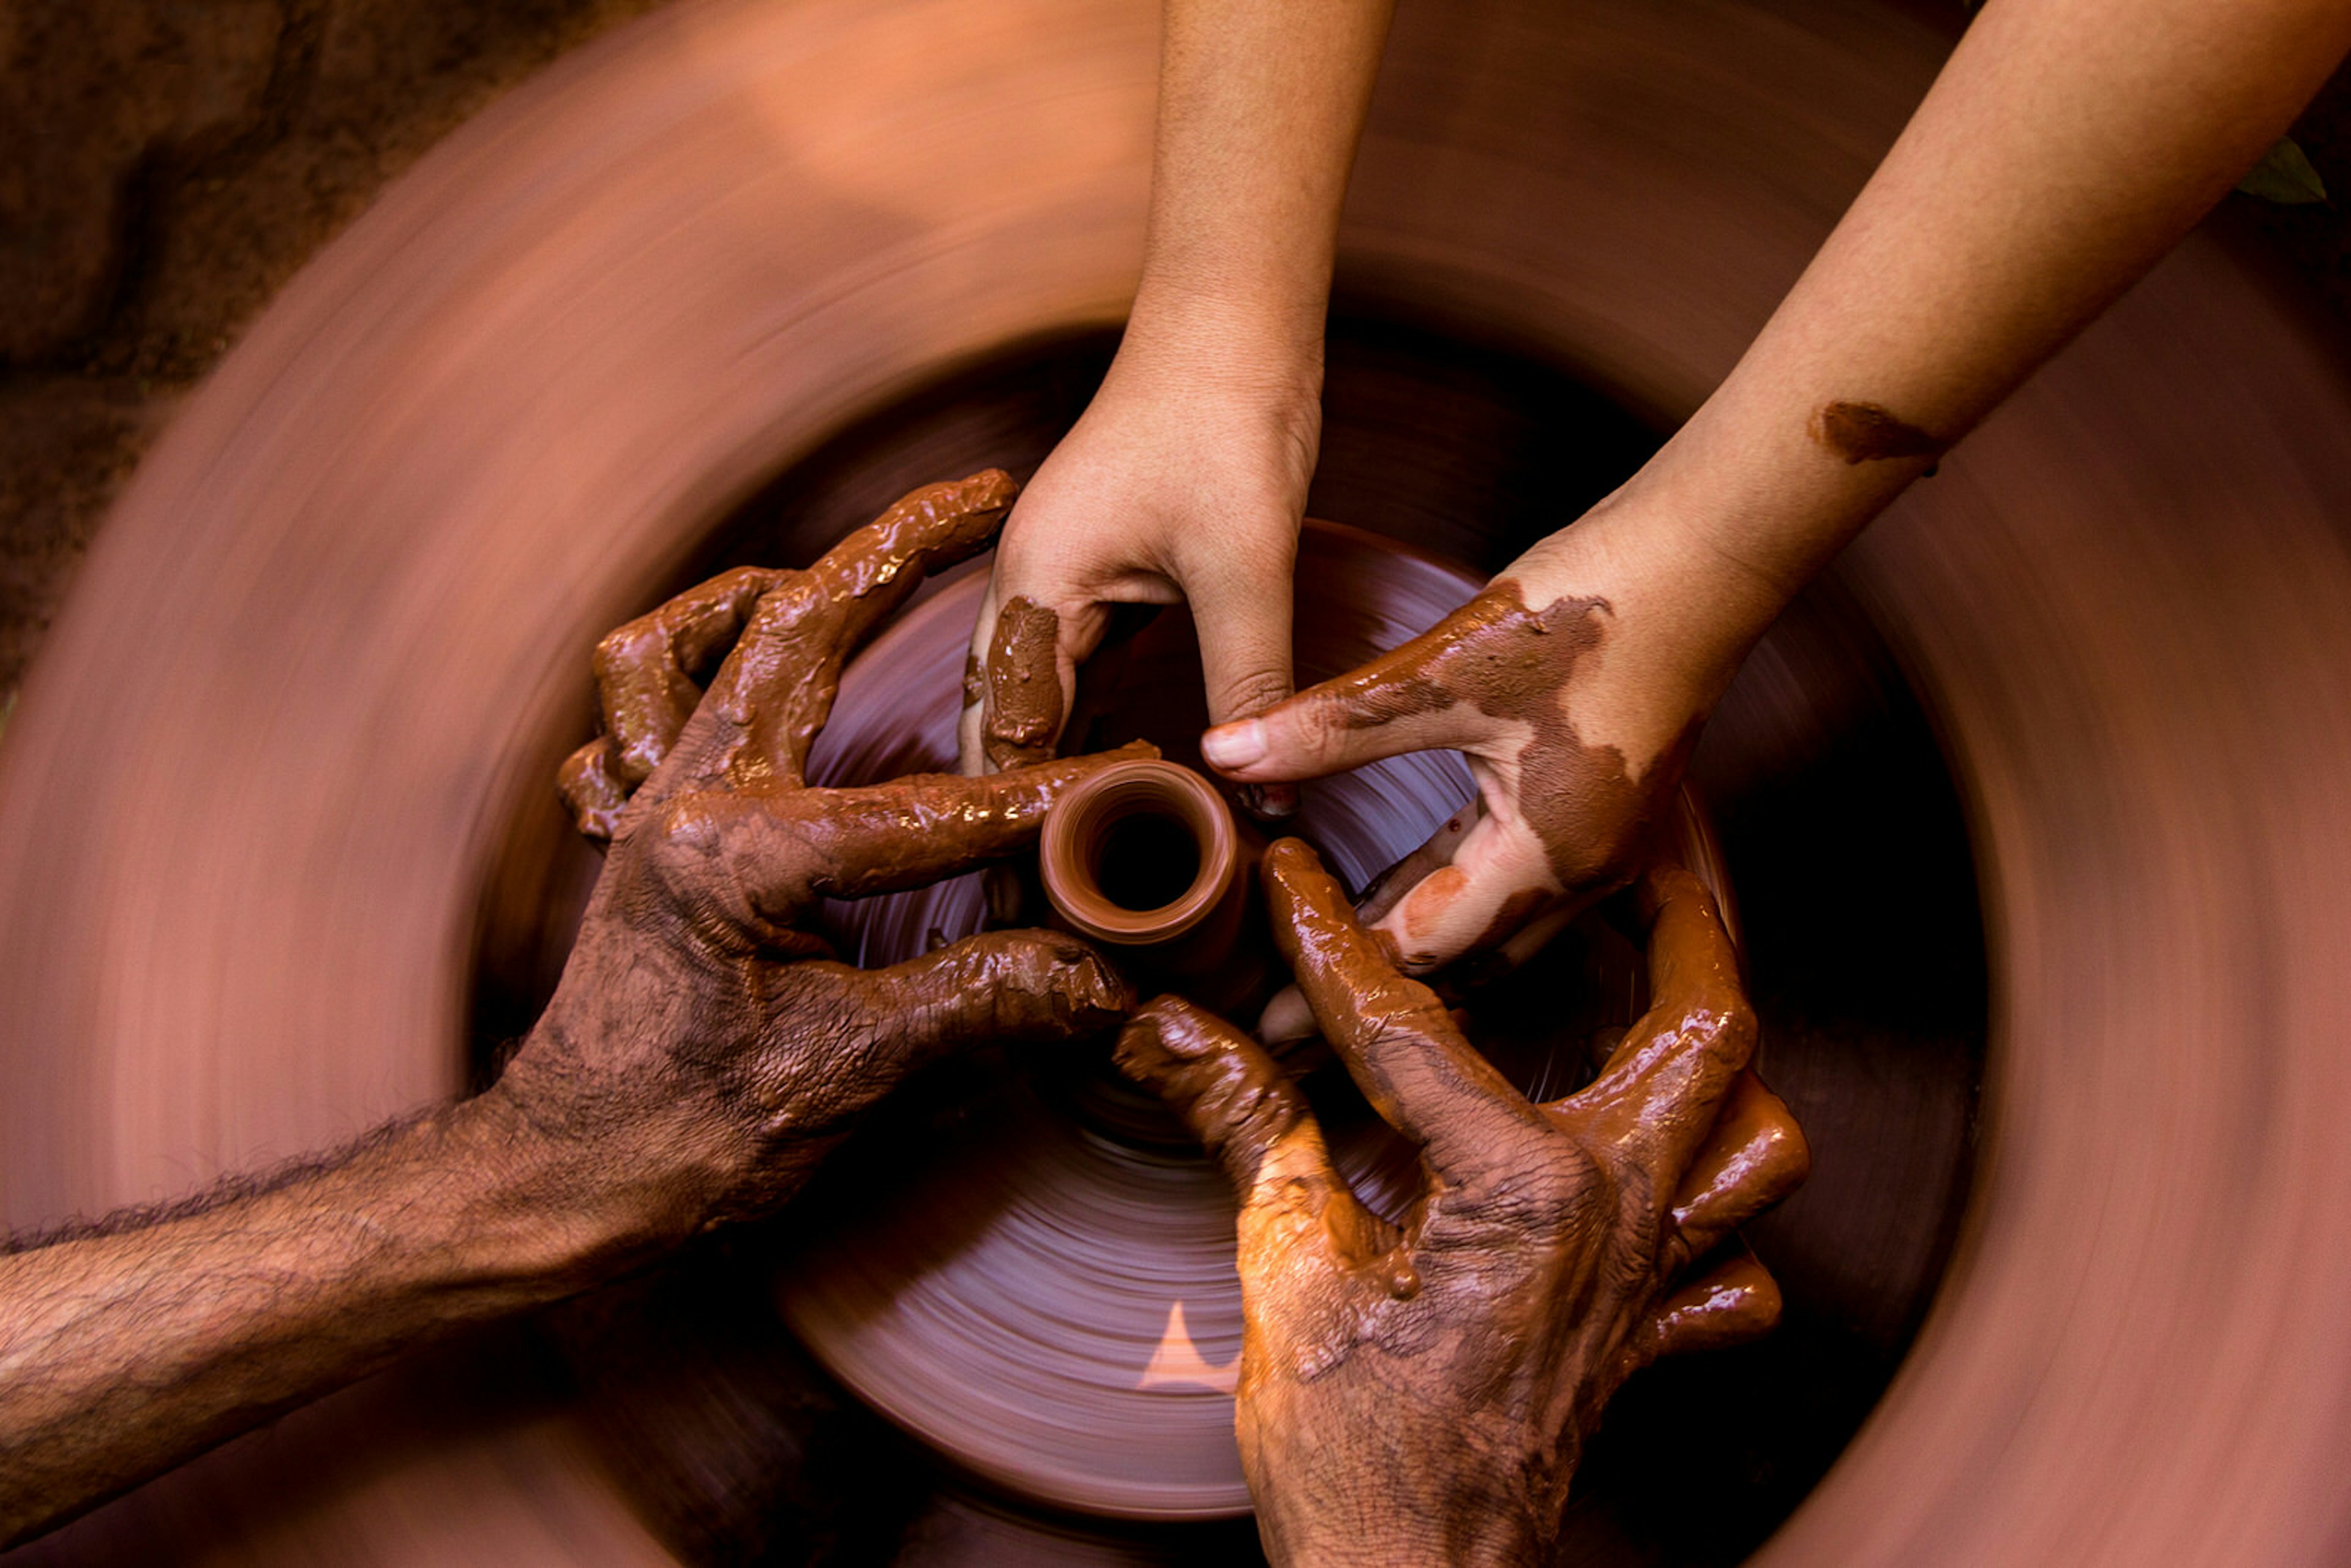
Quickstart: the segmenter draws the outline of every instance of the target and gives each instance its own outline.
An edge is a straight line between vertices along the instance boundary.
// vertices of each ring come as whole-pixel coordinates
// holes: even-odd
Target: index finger
[[[706,786],[723,779],[739,785],[800,785],[810,747],[831,713],[843,663],[865,635],[906,597],[926,574],[970,557],[993,539],[1019,488],[1001,470],[989,470],[963,480],[926,486],[902,498],[880,517],[847,537],[808,570],[786,574],[762,599],[674,750],[688,757],[682,781]]]
[[[1240,781],[1306,780],[1411,751],[1450,747],[1477,754],[1562,722],[1561,696],[1574,666],[1600,645],[1611,606],[1597,598],[1561,598],[1538,610],[1528,606],[1519,581],[1504,576],[1419,635],[1346,674],[1319,684],[1253,717],[1213,727],[1202,738],[1203,756],[1217,771]]]
[[[1268,849],[1262,869],[1276,938],[1322,1030],[1374,1109],[1395,1129],[1420,1144],[1438,1175],[1455,1179],[1482,1170],[1546,1124],[1538,1112],[1459,1034],[1434,991],[1400,973],[1380,941],[1358,923],[1343,890],[1308,845],[1286,838]]]
[[[1295,1268],[1299,1260],[1281,1257],[1300,1245],[1327,1245],[1341,1262],[1359,1269],[1386,1256],[1395,1260],[1385,1273],[1390,1294],[1401,1295],[1418,1286],[1408,1260],[1395,1254],[1396,1232],[1364,1207],[1331,1162],[1321,1129],[1304,1096],[1257,1043],[1222,1019],[1176,997],[1160,997],[1133,1014],[1122,1032],[1114,1055],[1122,1070],[1158,1095],[1201,1143],[1226,1176],[1242,1208],[1240,1264],[1245,1279],[1273,1268]]]

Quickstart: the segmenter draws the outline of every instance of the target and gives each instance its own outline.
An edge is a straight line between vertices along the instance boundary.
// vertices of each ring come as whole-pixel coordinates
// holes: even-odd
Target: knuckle
[[[831,615],[834,601],[811,572],[795,571],[779,580],[758,601],[747,630],[747,636],[755,633],[769,637],[788,636],[813,622]]]
[[[774,569],[746,565],[731,569],[710,580],[701,591],[703,595],[723,601],[733,601],[743,595],[761,592],[781,574]]]
[[[1583,1152],[1543,1136],[1540,1129],[1531,1127],[1497,1134],[1490,1141],[1488,1161],[1464,1193],[1482,1216],[1521,1234],[1553,1239],[1588,1227],[1595,1215],[1616,1213],[1625,1207],[1627,1173],[1609,1171]]]
[[[659,640],[658,632],[646,618],[640,618],[612,631],[598,641],[592,658],[593,669],[600,681],[611,682],[627,674],[649,658]]]
[[[704,882],[713,873],[721,851],[722,830],[705,799],[689,795],[662,803],[631,835],[631,849],[673,890]]]
[[[611,839],[618,817],[626,803],[625,792],[606,770],[603,743],[600,741],[582,748],[567,760],[559,776],[559,794],[571,812],[578,831],[592,840],[606,841]]]
[[[1752,1054],[1760,1029],[1754,1010],[1742,995],[1723,999],[1712,1007],[1691,1015],[1686,1026],[1695,1043],[1711,1058],[1730,1065],[1744,1065]]]
[[[1327,764],[1344,755],[1353,730],[1358,727],[1350,716],[1330,700],[1311,697],[1298,702],[1285,711],[1288,747],[1300,760],[1314,766]]]
[[[1202,1129],[1212,1145],[1237,1145],[1259,1153],[1270,1150],[1299,1121],[1302,1109],[1295,1092],[1285,1080],[1278,1082],[1249,1077],[1215,1103],[1203,1105],[1208,1124]]]
[[[1213,695],[1213,705],[1219,722],[1251,716],[1279,705],[1291,695],[1291,678],[1289,670],[1269,667],[1249,671],[1219,682]]]
[[[640,785],[649,779],[667,755],[668,744],[664,737],[649,729],[632,727],[636,731],[612,748],[615,771],[622,782]]]

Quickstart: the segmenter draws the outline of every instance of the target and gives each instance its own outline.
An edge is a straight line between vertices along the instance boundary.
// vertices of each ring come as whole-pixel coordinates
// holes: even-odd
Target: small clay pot
[[[1239,828],[1224,799],[1201,774],[1165,760],[1141,760],[1111,766],[1063,798],[1048,815],[1041,835],[1040,870],[1057,923],[1105,946],[1122,966],[1169,985],[1209,975],[1230,960],[1246,925],[1256,843]]]

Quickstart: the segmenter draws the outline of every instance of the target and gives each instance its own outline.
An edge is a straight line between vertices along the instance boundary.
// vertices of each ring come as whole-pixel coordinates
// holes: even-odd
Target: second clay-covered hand
[[[1653,1002],[1587,1089],[1550,1104],[1529,1103],[1469,1045],[1432,991],[1398,972],[1309,847],[1290,839],[1269,851],[1264,872],[1275,930],[1322,1031],[1378,1113],[1423,1149],[1424,1187],[1398,1225],[1369,1213],[1335,1171],[1306,1099],[1263,1049],[1225,1021],[1172,997],[1154,1000],[1129,1021],[1118,1048],[1122,1066],[1161,1095],[1208,1149],[1236,1188],[1245,1323],[1236,1427],[1267,1551],[1277,1563],[1547,1563],[1583,1446],[1620,1383],[1660,1354],[1730,1343],[1768,1331],[1780,1313],[1777,1286],[1750,1256],[1688,1281],[1686,1268],[1804,1178],[1809,1155],[1792,1117],[1748,1068],[1756,1031],[1713,901],[1687,872],[1663,868],[1644,879]]]

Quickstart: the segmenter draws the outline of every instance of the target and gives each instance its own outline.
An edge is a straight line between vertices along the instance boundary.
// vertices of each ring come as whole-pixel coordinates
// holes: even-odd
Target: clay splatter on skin
[[[1505,577],[1426,632],[1332,686],[1350,727],[1369,727],[1468,703],[1488,717],[1529,725],[1533,734],[1517,759],[1522,775],[1519,808],[1543,848],[1559,891],[1618,881],[1652,806],[1617,747],[1586,744],[1566,714],[1563,697],[1579,663],[1603,646],[1614,611],[1603,598],[1560,598],[1539,612],[1527,609],[1520,584]]]
[[[1865,402],[1833,402],[1817,412],[1810,428],[1814,440],[1852,465],[1876,460],[1923,457],[1937,458],[1948,451],[1949,444],[1910,424],[1880,405]]]
[[[998,612],[986,670],[987,705],[982,744],[989,763],[1000,770],[1048,758],[1061,726],[1062,702],[1056,664],[1059,624],[1057,612],[1018,595]]]

